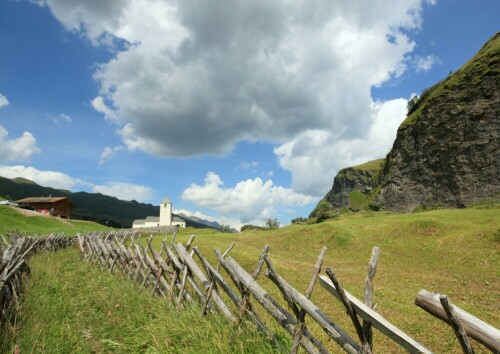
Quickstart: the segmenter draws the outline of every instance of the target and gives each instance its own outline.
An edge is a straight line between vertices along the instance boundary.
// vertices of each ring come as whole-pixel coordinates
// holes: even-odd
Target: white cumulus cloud
[[[441,64],[441,60],[437,57],[433,55],[429,55],[425,57],[422,57],[419,56],[415,58],[415,64],[417,72],[426,72],[428,71],[436,65],[437,65]]]
[[[100,193],[106,195],[113,196],[119,199],[129,201],[134,200],[143,202],[150,201],[154,194],[152,189],[148,187],[129,183],[117,182],[111,182],[101,185],[94,185],[91,190],[95,193]]]
[[[0,92],[0,108],[8,105],[9,103],[8,99],[3,95]]]
[[[88,1],[46,0],[45,4],[67,29],[83,33],[95,44],[110,45],[110,37],[128,42],[112,60],[99,66],[94,75],[100,86],[99,96],[92,102],[93,107],[118,125],[125,145],[130,149],[138,149],[159,156],[187,156],[228,153],[239,141],[269,140],[283,144],[300,138],[305,129],[326,131],[337,139],[345,140],[363,138],[370,123],[371,89],[404,72],[407,57],[415,45],[405,33],[420,26],[423,0],[381,1],[376,2],[365,0],[338,2],[319,0],[247,0],[198,2],[174,0],[133,0]]]
[[[62,113],[57,116],[53,117],[52,118],[52,122],[56,125],[58,125],[64,123],[68,123],[72,122],[72,118],[69,116],[63,113]]]
[[[407,99],[399,99],[381,103],[377,102],[372,105],[371,123],[366,125],[366,137],[354,139],[339,139],[329,132],[309,130],[303,133],[299,137],[276,148],[274,153],[278,156],[281,167],[292,172],[292,189],[297,192],[320,197],[324,196],[331,187],[336,173],[342,168],[359,164],[371,160],[385,157],[389,151],[395,139],[398,127],[406,116]]]
[[[198,211],[193,212],[185,209],[174,209],[173,212],[175,214],[182,214],[188,217],[195,217],[204,220],[212,222],[216,222],[222,225],[229,225],[236,230],[240,230],[243,225],[240,220],[232,218],[224,217],[225,216],[215,217],[206,215]]]
[[[119,146],[111,147],[106,146],[101,154],[100,158],[99,165],[103,165],[107,160],[111,158],[118,152],[122,150],[123,150],[124,147],[121,145],[117,145]]]
[[[219,176],[213,172],[209,172],[206,177],[203,186],[193,184],[182,193],[182,199],[191,202],[200,207],[206,207],[215,210],[225,217],[238,217],[243,223],[256,222],[261,223],[263,218],[272,217],[276,206],[281,205],[305,205],[312,202],[315,198],[294,192],[290,189],[278,186],[274,186],[271,180],[264,181],[260,178],[250,179],[237,183],[233,188],[224,188],[223,183]]]
[[[34,136],[29,132],[23,132],[21,136],[13,139],[9,138],[9,134],[7,130],[2,126],[0,126],[0,162],[19,161],[29,161],[33,155],[40,152],[40,150],[36,145],[36,140]]]
[[[56,189],[61,189],[72,190],[79,182],[79,181],[63,173],[55,171],[47,171],[39,170],[33,167],[20,165],[10,166],[0,166],[0,175],[7,178],[11,178],[22,177],[33,181],[42,186],[55,188]]]
[[[120,182],[115,182],[111,181],[101,185],[97,184],[77,178],[74,178],[62,172],[46,170],[40,170],[33,167],[20,165],[9,166],[5,165],[0,165],[0,176],[10,178],[22,177],[33,181],[42,186],[52,188],[69,190],[75,192],[84,189],[94,193],[100,193],[106,195],[115,197],[124,200],[135,200],[141,202],[149,202],[153,199],[154,193],[152,189],[148,187],[135,184]]]

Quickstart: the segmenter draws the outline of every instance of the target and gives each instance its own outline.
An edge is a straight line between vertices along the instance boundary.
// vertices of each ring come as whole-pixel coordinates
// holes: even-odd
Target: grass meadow
[[[194,244],[215,264],[214,249],[224,250],[235,240],[236,244],[230,255],[249,271],[253,268],[264,246],[270,244],[269,255],[279,273],[299,291],[305,292],[316,259],[323,245],[329,247],[323,266],[333,268],[346,290],[362,299],[365,276],[372,246],[380,246],[381,254],[375,282],[374,300],[377,304],[376,310],[394,324],[436,353],[460,353],[460,347],[451,329],[413,304],[415,296],[421,289],[448,294],[453,303],[495,327],[500,327],[500,208],[493,206],[454,210],[437,210],[411,214],[363,213],[344,215],[320,224],[291,225],[274,231],[249,231],[239,234],[222,233],[212,230],[182,229],[176,240],[185,242],[191,234],[197,235]],[[1,352],[8,354],[17,343],[23,353],[65,353],[70,352],[93,353],[132,353],[136,352],[167,353],[273,353],[273,348],[250,326],[244,331],[235,330],[217,315],[201,319],[197,307],[181,311],[133,285],[121,275],[102,272],[95,267],[80,261],[76,249],[36,255],[30,263],[32,273],[18,317],[7,330],[10,339],[1,341]],[[311,299],[331,318],[355,338],[353,327],[340,303],[317,284]],[[394,353],[405,352],[374,330],[374,351],[380,353]],[[258,282],[284,305],[278,290],[261,274]],[[307,318],[313,333],[325,343],[327,338]],[[153,238],[153,248],[159,248],[163,235]],[[478,343],[472,342],[477,353],[485,352]],[[333,353],[341,352],[330,340],[329,345]],[[266,317],[269,327],[277,326]]]

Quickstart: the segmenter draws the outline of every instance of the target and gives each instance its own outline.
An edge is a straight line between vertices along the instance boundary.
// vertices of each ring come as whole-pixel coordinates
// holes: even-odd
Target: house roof
[[[24,198],[16,201],[16,203],[56,203],[64,200],[68,200],[68,203],[69,201],[71,205],[73,205],[69,200],[67,197],[27,197],[29,198]]]
[[[167,197],[169,196],[165,196],[162,201],[161,204],[172,204],[169,198]]]

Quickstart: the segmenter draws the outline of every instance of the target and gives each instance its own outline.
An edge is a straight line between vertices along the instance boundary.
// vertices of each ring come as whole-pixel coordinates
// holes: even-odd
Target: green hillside
[[[460,353],[460,347],[449,327],[414,305],[415,296],[421,289],[448,294],[453,303],[495,327],[500,327],[498,301],[500,294],[500,211],[499,205],[485,203],[472,208],[451,210],[444,209],[412,214],[368,213],[347,214],[316,225],[291,225],[275,231],[247,231],[241,234],[225,234],[210,230],[182,229],[176,240],[185,242],[192,233],[197,235],[195,243],[207,258],[215,264],[213,249],[226,249],[233,240],[237,242],[230,255],[248,270],[253,268],[265,243],[271,246],[269,254],[280,274],[303,293],[307,287],[312,269],[322,246],[328,246],[324,267],[333,267],[345,289],[362,299],[368,260],[373,246],[381,247],[381,256],[375,282],[374,298],[378,312],[435,353]],[[0,352],[10,353],[15,341],[24,351],[61,353],[68,352],[156,352],[189,353],[272,352],[255,332],[247,337],[246,330],[235,335],[218,316],[202,321],[196,309],[181,313],[133,287],[125,277],[102,272],[96,267],[80,262],[77,252],[69,250],[37,256],[32,263],[32,279],[14,332],[14,341],[4,346]],[[341,305],[317,284],[312,300],[342,327],[353,334],[352,325]],[[401,353],[400,349],[375,330],[375,353]],[[281,293],[262,275],[259,281],[277,300],[282,301]],[[311,331],[324,341],[325,337],[319,327],[311,326]],[[164,236],[154,237],[153,247],[158,249]],[[478,343],[472,343],[477,352],[482,352]],[[268,324],[274,323],[261,311]],[[337,352],[332,344],[332,352]]]
[[[72,217],[76,219],[87,220],[93,221],[115,227],[131,227],[133,220],[143,218],[152,215],[158,215],[159,211],[159,207],[148,204],[139,203],[135,201],[125,201],[98,193],[89,193],[83,192],[73,193],[69,191],[56,189],[48,187],[44,187],[25,179],[19,178],[15,179],[11,179],[0,177],[0,196],[8,199],[15,200],[21,199],[27,197],[39,197],[51,195],[61,197],[67,197],[75,206]]]
[[[85,232],[93,230],[110,230],[110,228],[104,226],[93,222],[77,220],[68,220],[46,216],[27,216],[20,213],[20,209],[2,205],[0,205],[0,234],[5,234],[6,231],[18,231],[24,234],[32,235],[33,234],[45,234],[63,232],[68,235],[72,235],[81,232]]]
[[[420,117],[423,109],[427,106],[432,107],[434,100],[459,87],[483,87],[485,82],[484,77],[494,77],[500,75],[500,67],[499,63],[500,53],[500,33],[498,33],[484,45],[479,52],[458,70],[437,84],[430,88],[423,91],[420,97],[414,99],[410,104],[408,115],[406,119],[402,122],[401,126],[410,125],[414,124]],[[466,106],[469,102],[455,102],[456,104]]]
[[[20,177],[12,179],[5,178],[0,176],[0,198],[12,200],[17,200],[28,197],[45,197],[50,195],[60,197],[67,197],[75,206],[71,218],[76,219],[92,221],[115,228],[130,228],[135,219],[144,219],[148,216],[155,216],[159,215],[159,206],[155,206],[151,204],[140,203],[134,200],[130,201],[126,201],[99,193],[95,193],[79,192],[73,193],[67,190],[50,188],[41,186],[32,181]],[[187,226],[198,228],[217,228],[216,226],[203,224],[197,221],[184,217]]]

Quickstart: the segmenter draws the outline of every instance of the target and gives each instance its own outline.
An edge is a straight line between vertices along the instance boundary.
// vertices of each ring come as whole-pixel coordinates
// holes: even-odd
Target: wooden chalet
[[[70,218],[74,206],[67,197],[31,197],[22,199],[16,201],[19,205],[19,207],[27,209],[34,210],[41,213],[48,214],[64,218]]]

